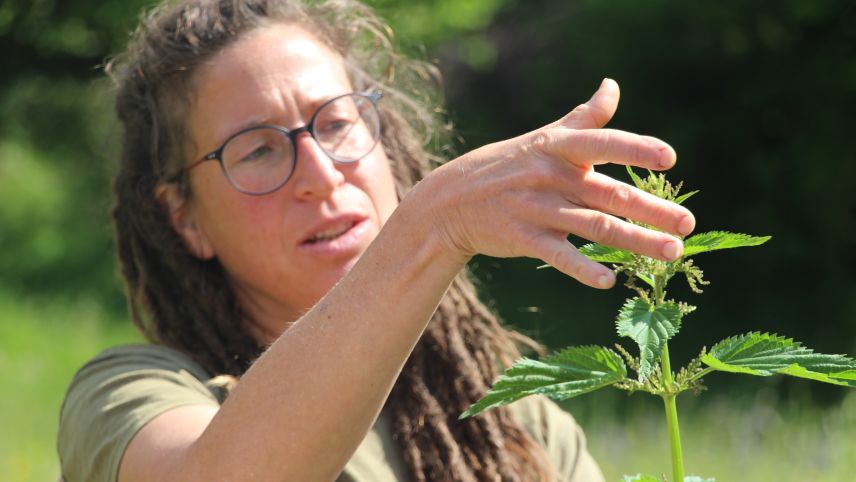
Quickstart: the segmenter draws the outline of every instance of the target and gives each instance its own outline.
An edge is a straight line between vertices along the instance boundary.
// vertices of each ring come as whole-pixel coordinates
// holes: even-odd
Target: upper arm
[[[217,407],[206,405],[193,405],[175,408],[162,413],[151,420],[134,435],[122,456],[119,468],[117,482],[144,482],[164,479],[166,475],[175,473],[179,464],[204,431],[218,410]]]

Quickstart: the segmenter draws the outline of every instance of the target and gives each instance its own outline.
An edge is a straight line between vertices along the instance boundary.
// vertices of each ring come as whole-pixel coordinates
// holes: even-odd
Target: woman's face
[[[306,132],[296,138],[297,157],[295,169],[288,182],[275,192],[259,196],[242,194],[229,183],[217,162],[204,162],[190,171],[191,197],[183,203],[166,200],[172,213],[172,222],[194,254],[202,258],[216,258],[221,262],[238,297],[257,325],[255,335],[269,341],[322,297],[355,264],[398,204],[389,162],[381,145],[377,145],[370,154],[353,164],[334,163]],[[230,135],[252,125],[273,124],[292,129],[306,125],[317,108],[330,98],[354,91],[339,56],[298,26],[274,25],[256,30],[218,54],[195,74],[195,95],[191,100],[188,123],[191,142],[188,148],[188,164],[221,146]]]

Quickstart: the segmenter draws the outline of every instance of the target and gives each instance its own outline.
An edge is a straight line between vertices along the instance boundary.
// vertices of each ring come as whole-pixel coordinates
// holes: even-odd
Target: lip
[[[362,246],[362,239],[368,230],[369,226],[368,219],[366,216],[355,214],[343,215],[328,219],[316,225],[306,233],[299,244],[299,249],[321,254],[333,255],[350,252]],[[309,240],[313,238],[317,233],[332,229],[347,223],[352,223],[351,227],[335,238],[328,240],[323,240],[310,243]]]

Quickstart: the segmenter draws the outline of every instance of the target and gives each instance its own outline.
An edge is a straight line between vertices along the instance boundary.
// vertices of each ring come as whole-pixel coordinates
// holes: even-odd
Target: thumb
[[[613,79],[605,78],[602,82],[598,89],[586,103],[578,106],[572,111],[554,124],[554,127],[562,127],[576,129],[588,129],[604,127],[616,112],[620,96],[620,92],[618,84]]]

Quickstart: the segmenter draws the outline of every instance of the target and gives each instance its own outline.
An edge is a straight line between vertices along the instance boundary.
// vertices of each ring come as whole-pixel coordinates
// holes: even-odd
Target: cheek
[[[378,162],[373,164],[373,168],[370,173],[370,193],[374,205],[382,222],[387,220],[398,205],[398,198],[396,186],[393,174],[388,160],[384,157]]]
[[[212,244],[215,256],[223,266],[229,278],[239,286],[252,287],[263,290],[281,281],[284,273],[278,270],[278,264],[272,261],[291,254],[284,250],[289,241],[283,238],[282,226],[271,221],[282,219],[282,212],[274,210],[271,203],[265,204],[254,198],[240,200],[234,199],[232,204],[222,203],[220,212],[214,214],[212,221],[216,223],[212,228]]]
[[[262,250],[277,244],[275,238],[277,234],[271,220],[282,220],[282,213],[276,211],[277,204],[261,197],[243,195],[229,186],[228,190],[221,190],[214,195],[206,197],[207,201],[204,206],[203,229],[208,233],[217,256],[221,258],[231,258],[238,252],[246,250],[248,246],[253,246],[253,250]]]

